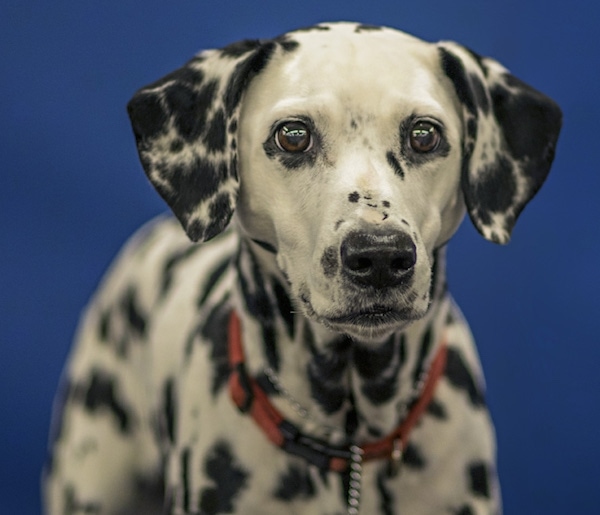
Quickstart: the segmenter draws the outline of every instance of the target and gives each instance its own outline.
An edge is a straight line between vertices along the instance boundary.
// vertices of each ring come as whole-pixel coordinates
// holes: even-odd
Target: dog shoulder
[[[90,370],[107,367],[114,370],[116,361],[130,368],[148,342],[157,340],[154,335],[161,320],[168,316],[181,324],[183,318],[192,318],[200,300],[206,297],[206,290],[210,289],[211,271],[217,268],[222,269],[231,259],[237,238],[230,230],[210,242],[202,244],[191,243],[177,221],[171,217],[161,216],[149,222],[136,232],[125,244],[102,279],[99,288],[88,304],[80,323],[69,367],[71,376],[88,375]],[[181,312],[181,307],[185,307],[186,312]]]

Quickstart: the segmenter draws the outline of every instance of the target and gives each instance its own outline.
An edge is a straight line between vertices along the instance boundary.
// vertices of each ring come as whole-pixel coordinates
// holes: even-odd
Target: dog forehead
[[[374,78],[381,75],[400,74],[405,75],[417,66],[436,66],[439,60],[434,45],[398,30],[384,27],[363,29],[361,25],[346,23],[335,23],[320,26],[323,30],[316,29],[288,33],[285,37],[298,44],[295,50],[289,54],[289,66],[299,68],[320,75],[334,69],[340,75],[351,73],[355,70],[360,74],[366,75]]]
[[[404,44],[409,46],[414,45],[429,45],[426,41],[420,39],[410,34],[394,28],[382,26],[368,26],[353,22],[333,22],[329,23],[323,23],[310,27],[291,31],[283,35],[284,38],[291,38],[300,43],[308,47],[312,45],[320,46],[338,43],[342,44],[354,41],[361,41],[363,45],[377,45],[379,41],[385,44]]]
[[[345,111],[352,107],[373,114],[381,114],[403,105],[408,109],[418,109],[419,104],[423,105],[424,111],[433,112],[429,108],[448,104],[446,87],[441,82],[439,53],[436,46],[395,29],[365,27],[347,22],[315,26],[311,29],[287,33],[280,39],[288,44],[288,50],[281,50],[274,55],[265,70],[250,84],[248,95],[252,100],[253,107],[267,116],[296,110],[301,112],[304,104],[313,111],[323,107],[323,112],[329,112],[334,109]]]

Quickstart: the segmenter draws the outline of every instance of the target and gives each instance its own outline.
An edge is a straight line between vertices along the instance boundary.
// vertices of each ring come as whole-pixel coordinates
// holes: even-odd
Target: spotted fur
[[[445,246],[466,213],[485,238],[498,243],[506,242],[520,212],[541,186],[549,170],[560,125],[560,110],[551,100],[516,79],[498,63],[450,42],[430,44],[389,28],[339,22],[303,29],[266,41],[246,41],[200,53],[181,68],[137,92],[128,107],[141,162],[147,176],[176,216],[155,219],[137,233],[118,256],[84,315],[56,403],[45,482],[47,514],[214,514],[229,513],[338,515],[346,513],[350,474],[328,471],[273,446],[249,416],[237,409],[228,394],[227,320],[234,309],[241,320],[246,367],[284,416],[308,435],[338,446],[377,441],[398,426],[417,397],[434,356],[444,340],[448,348],[447,364],[432,401],[409,438],[399,475],[392,474],[386,459],[364,464],[360,514],[500,514],[501,504],[495,465],[494,432],[486,406],[483,376],[469,329],[445,287]],[[279,125],[289,120],[302,123],[311,136],[310,145],[301,153],[285,152],[274,137]],[[426,121],[440,141],[425,153],[409,143],[416,123]]]

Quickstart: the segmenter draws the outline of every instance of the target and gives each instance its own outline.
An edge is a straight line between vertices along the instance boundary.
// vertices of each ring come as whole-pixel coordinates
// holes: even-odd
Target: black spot
[[[446,292],[448,288],[445,276],[445,264],[444,259],[438,259],[439,255],[439,248],[434,250],[433,255],[433,261],[431,269],[431,274],[429,295],[430,303],[428,310],[433,305],[433,301],[442,297]]]
[[[464,505],[458,509],[455,513],[455,515],[475,515],[475,513],[473,509],[470,505]]]
[[[476,383],[474,378],[464,361],[459,351],[453,348],[448,348],[447,355],[447,360],[445,374],[450,383],[456,388],[465,391],[474,407],[483,407],[485,403],[484,397],[482,392]]]
[[[269,397],[276,396],[280,395],[280,392],[275,387],[267,375],[263,372],[260,372],[254,379],[261,388]]]
[[[351,438],[355,435],[358,429],[359,425],[359,415],[356,406],[355,400],[353,394],[349,394],[349,399],[350,407],[346,413],[344,427],[346,435]]]
[[[239,181],[239,177],[237,167],[237,153],[232,153],[230,157],[230,176]]]
[[[185,226],[186,233],[192,241],[197,241],[201,240],[205,232],[205,225],[201,221],[196,219]]]
[[[259,43],[253,42],[254,50],[252,54],[236,65],[236,67],[227,85],[224,99],[227,115],[231,115],[240,102],[243,93],[251,79],[265,67],[274,51],[277,45],[273,42]]]
[[[332,29],[329,26],[325,25],[314,25],[312,26],[304,27],[297,29],[296,29],[292,32],[296,32],[300,33],[302,32],[323,31],[328,31]]]
[[[110,327],[112,315],[111,317],[111,311],[107,309],[102,312],[99,319],[98,334],[101,342],[108,342],[110,337]]]
[[[231,210],[231,204],[230,195],[226,191],[215,196],[212,200],[209,210],[209,216],[211,220],[211,224],[207,228],[206,232],[210,238],[214,236],[222,231],[225,227],[221,227],[223,221]],[[219,230],[213,229],[213,225],[219,226]]]
[[[307,367],[307,371],[310,382],[311,395],[327,414],[333,413],[341,408],[346,397],[346,390],[342,382],[343,376],[348,364],[349,354],[352,343],[347,337],[341,337],[332,343],[326,351],[319,351],[315,348],[311,333],[307,333],[307,341],[312,353],[312,358]]]
[[[222,513],[232,513],[236,511],[235,502],[241,491],[246,485],[250,474],[238,463],[232,453],[230,446],[224,440],[216,443],[207,455],[204,465],[205,474],[212,480],[214,486],[205,488],[201,491],[200,506],[201,512],[206,515],[214,515]]]
[[[380,439],[384,437],[385,436],[382,430],[378,428],[369,425],[366,427],[368,435],[374,439]],[[363,421],[364,423],[364,418]]]
[[[280,162],[283,166],[289,170],[297,170],[301,168],[306,167],[314,166],[316,159],[316,153],[314,149],[312,151],[308,151],[304,153],[295,154],[289,153],[280,153],[278,157]]]
[[[237,119],[234,118],[229,122],[228,131],[231,134],[235,134],[237,131],[238,127],[238,123]]]
[[[309,499],[315,495],[315,486],[306,468],[301,468],[295,465],[290,465],[287,471],[280,476],[277,487],[274,492],[275,497],[284,501],[289,502],[298,499]]]
[[[129,408],[119,394],[117,381],[113,376],[106,372],[97,369],[92,371],[88,382],[77,383],[73,386],[71,395],[73,402],[80,404],[88,411],[92,413],[103,412],[109,412],[117,424],[121,433],[128,434],[132,429],[132,416]]]
[[[285,289],[277,280],[273,279],[273,288],[278,307],[280,314],[286,325],[287,332],[289,337],[293,339],[294,331],[294,318],[293,307],[289,295]]]
[[[476,117],[470,116],[467,121],[467,134],[472,141],[474,141],[477,136],[477,131],[478,129]],[[470,143],[471,146],[469,148],[469,155],[472,151],[473,149],[473,143]]]
[[[284,36],[286,37],[281,37],[276,40],[285,52],[289,53],[295,50],[300,46],[299,42],[295,41],[296,40],[289,39],[289,36]]]
[[[355,29],[355,33],[366,32],[379,31],[383,29],[383,27],[375,25],[367,24],[359,24]]]
[[[251,39],[248,39],[240,41],[227,45],[226,47],[222,48],[220,52],[223,57],[235,58],[239,58],[248,53],[257,49],[261,44],[261,40]]]
[[[207,149],[211,152],[224,152],[226,145],[226,125],[225,116],[223,110],[219,109],[212,117],[209,128],[204,138]]]
[[[224,192],[218,195],[213,198],[209,208],[209,217],[210,223],[206,227],[203,236],[204,240],[209,240],[224,231],[228,224],[233,213],[233,208],[230,195]]]
[[[174,380],[171,378],[165,382],[163,393],[163,401],[162,418],[164,426],[163,429],[171,445],[175,443],[175,426],[176,422],[175,419],[177,408],[177,402],[175,396],[175,389]]]
[[[476,104],[484,114],[488,114],[490,110],[490,101],[488,97],[487,89],[477,75],[473,74],[469,74],[469,80],[472,87],[473,92],[475,99]]]
[[[397,175],[402,179],[404,179],[404,172],[400,164],[392,151],[388,151],[386,155],[386,158],[388,163]]]
[[[382,201],[383,208],[384,207],[389,208],[390,206],[390,202],[386,200]]]
[[[273,245],[271,243],[265,242],[265,241],[252,238],[252,241],[258,245],[265,250],[273,254],[277,254],[277,248]]]
[[[393,336],[388,341],[375,349],[367,349],[357,344],[353,350],[353,362],[360,376],[365,380],[361,388],[362,393],[375,405],[379,405],[391,399],[397,390],[397,383],[399,372],[404,360],[404,354],[403,341]],[[394,359],[397,353],[399,358]]]
[[[195,255],[197,251],[201,248],[199,245],[189,245],[184,248],[179,250],[167,258],[163,266],[163,273],[160,293],[161,297],[165,296],[171,287],[177,267],[182,264]]]
[[[448,420],[448,415],[445,406],[435,399],[433,399],[429,404],[426,413],[439,420]]]
[[[204,304],[216,285],[223,276],[226,271],[229,267],[231,263],[229,256],[219,263],[211,272],[204,286],[203,291],[201,295],[198,300],[197,304],[200,308]]]
[[[322,266],[324,275],[329,278],[334,277],[337,272],[339,267],[338,254],[337,247],[331,246],[326,248],[321,258],[321,266]]]
[[[356,191],[351,193],[348,196],[348,201],[354,203],[358,202],[360,198],[360,194]]]
[[[380,471],[377,476],[377,489],[379,493],[380,499],[379,507],[380,509],[379,513],[383,515],[393,515],[396,513],[394,509],[394,498],[391,490],[386,487],[386,483],[387,475],[384,471]]]
[[[422,374],[424,371],[425,361],[428,357],[433,343],[432,338],[432,328],[430,324],[422,337],[416,366],[413,372],[413,386],[418,384]]]
[[[214,398],[226,384],[230,373],[228,354],[228,325],[231,309],[227,296],[221,302],[215,305],[207,317],[201,329],[202,337],[210,343],[211,349],[210,358],[213,371],[211,391]]]
[[[139,144],[155,138],[165,130],[168,119],[167,113],[161,101],[160,95],[156,93],[149,93],[142,90],[136,93],[127,106],[129,116],[131,121],[134,134]]]
[[[275,332],[273,315],[275,307],[273,302],[269,296],[265,287],[265,279],[261,272],[261,270],[252,253],[242,245],[236,259],[236,266],[240,269],[245,269],[248,265],[240,262],[242,258],[248,259],[251,273],[240,276],[240,283],[241,289],[248,312],[259,322],[262,329],[263,342],[265,354],[270,365],[275,371],[279,370],[280,357],[275,338]]]
[[[175,154],[180,152],[182,151],[184,147],[184,141],[178,138],[171,142],[169,150],[173,153]]]
[[[221,215],[210,219],[210,223],[206,227],[203,234],[203,240],[207,241],[218,235],[225,230],[230,220],[233,213],[233,209],[229,200],[229,194],[222,194],[213,201],[210,207],[210,213],[217,212]]]
[[[507,159],[502,156],[498,155],[494,164],[489,165],[477,172],[478,179],[471,185],[472,205],[478,206],[478,212],[482,211],[494,213],[500,213],[504,212],[514,204],[518,186],[512,163]]]
[[[477,496],[490,499],[490,490],[488,468],[485,462],[473,462],[468,467],[468,474],[470,482],[469,484],[472,492]]]
[[[488,77],[488,70],[487,66],[484,65],[484,59],[481,55],[474,51],[468,48],[464,47],[463,47],[470,55],[477,64],[480,69],[481,69],[483,73],[486,78]]]
[[[403,457],[403,464],[410,468],[417,470],[418,469],[423,469],[427,463],[420,448],[413,444],[409,442],[404,452]]]
[[[198,91],[187,83],[180,82],[176,82],[168,87],[165,92],[165,100],[168,110],[168,114],[172,117],[173,123],[179,134],[183,139],[189,142],[193,142],[199,138],[205,128],[207,113],[214,101],[216,92],[218,85],[218,81],[214,80],[205,85]]]
[[[190,509],[190,472],[191,450],[188,448],[184,448],[181,453],[180,469],[181,479],[182,497],[181,501],[182,503],[182,507],[185,513],[188,513]]]
[[[459,100],[473,116],[477,114],[477,110],[472,91],[464,66],[460,58],[443,48],[439,48],[442,70],[449,78],[453,83]]]

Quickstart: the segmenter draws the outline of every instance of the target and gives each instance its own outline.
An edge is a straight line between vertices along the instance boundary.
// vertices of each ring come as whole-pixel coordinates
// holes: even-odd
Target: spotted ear
[[[217,50],[203,51],[179,69],[136,92],[128,104],[128,110],[142,165],[149,179],[180,221],[192,241],[205,241],[217,235],[227,226],[233,213],[239,185],[237,166],[237,131],[241,99],[249,81],[266,65],[275,46],[274,42],[245,41]]]
[[[507,243],[518,216],[526,204],[537,192],[545,180],[553,160],[562,118],[561,110],[554,101],[516,78],[497,62],[488,58],[483,58],[456,43],[441,42],[439,49],[442,70],[453,84],[463,112],[465,134],[463,151],[462,186],[464,197],[471,220],[480,233],[487,239],[497,243]]]

